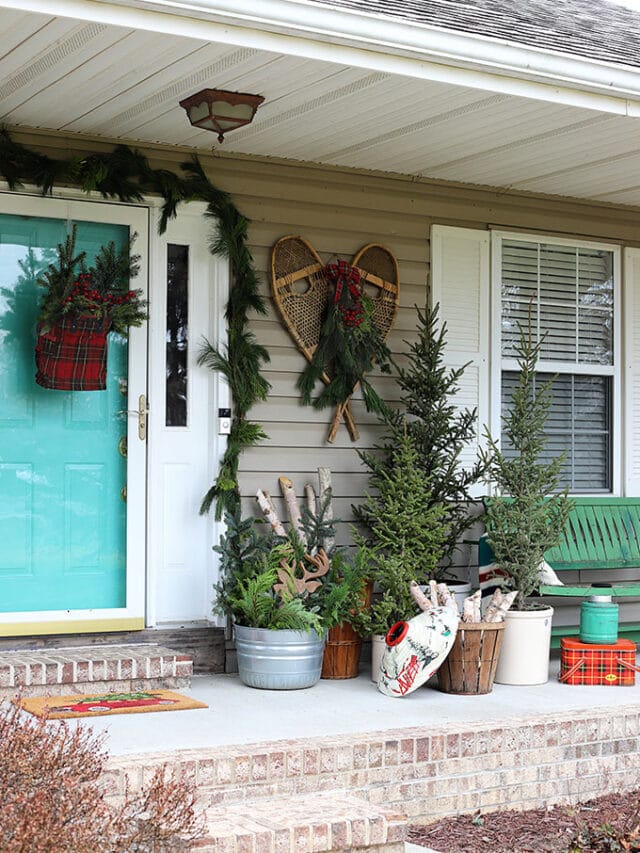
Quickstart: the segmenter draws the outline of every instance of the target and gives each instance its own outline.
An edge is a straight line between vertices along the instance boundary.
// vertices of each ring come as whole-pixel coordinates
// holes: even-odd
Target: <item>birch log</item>
[[[319,493],[319,500],[320,508],[324,510],[324,514],[323,521],[329,524],[333,521],[332,486],[331,473],[331,469],[327,467],[318,467]],[[328,553],[332,552],[335,542],[334,537],[326,537],[323,543],[324,550]]]
[[[466,623],[481,622],[481,590],[477,590],[473,595],[466,598],[463,604],[463,609],[462,620]]]
[[[271,509],[276,516],[277,516],[277,511],[274,503],[270,493],[266,488],[263,492],[263,493]]]
[[[301,515],[293,483],[288,477],[280,477],[279,482],[282,494],[283,495],[293,529],[303,544],[306,545],[306,537],[302,528],[301,519]]]
[[[437,584],[436,580],[429,580],[430,599],[433,607],[438,607],[439,605],[438,601]]]
[[[432,609],[432,604],[429,598],[425,594],[417,582],[413,580],[410,585],[410,592],[421,611],[427,611]]]
[[[264,516],[267,520],[276,534],[280,536],[286,537],[286,532],[274,508],[269,496],[259,489],[256,494],[256,499]]]
[[[306,483],[304,488],[305,492],[305,500],[307,509],[310,514],[315,517],[317,513],[317,504],[315,490],[311,483]],[[317,546],[314,546],[311,550],[311,555],[315,555],[317,552]]]
[[[305,487],[305,495],[306,505],[308,510],[311,515],[316,515],[317,511],[316,496],[314,486],[310,483],[306,483],[304,489]]]
[[[458,608],[455,596],[448,587],[446,583],[437,583],[437,592],[439,605],[454,610],[458,613]]]
[[[506,595],[502,596],[500,602],[493,608],[493,598],[488,607],[485,616],[485,621],[490,622],[503,622],[506,614],[512,605],[518,595],[518,591],[512,591]]]

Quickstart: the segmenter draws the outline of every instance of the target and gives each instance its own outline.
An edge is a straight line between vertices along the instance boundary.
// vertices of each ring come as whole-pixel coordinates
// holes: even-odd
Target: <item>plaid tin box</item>
[[[631,640],[620,639],[614,644],[589,644],[573,638],[561,638],[561,664],[559,680],[567,684],[578,685],[634,686],[635,682],[635,672],[640,671],[636,664],[636,646]]]

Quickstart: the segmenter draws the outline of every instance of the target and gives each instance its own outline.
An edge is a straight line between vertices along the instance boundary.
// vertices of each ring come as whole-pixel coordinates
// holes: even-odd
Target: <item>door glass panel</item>
[[[184,245],[167,244],[167,290],[166,337],[166,426],[187,427],[187,404],[189,321],[188,315],[189,247]]]
[[[125,607],[126,603],[126,526],[127,340],[110,333],[109,338],[106,391],[70,392],[45,389],[36,384],[34,354],[38,307],[43,292],[35,281],[50,262],[56,262],[56,246],[65,239],[74,222],[37,217],[0,215],[0,542],[0,612],[26,612]],[[78,222],[76,249],[87,251],[87,263],[91,266],[101,246],[113,240],[119,249],[126,243],[130,230],[124,225]]]

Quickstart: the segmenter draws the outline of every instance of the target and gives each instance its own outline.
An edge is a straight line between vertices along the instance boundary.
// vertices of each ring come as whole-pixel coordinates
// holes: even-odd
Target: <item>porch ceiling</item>
[[[214,140],[213,134],[192,129],[177,101],[208,86],[263,94],[266,99],[252,126],[230,134],[223,143],[225,151],[360,168],[640,206],[640,118],[599,107],[597,97],[580,107],[554,100],[551,87],[538,97],[518,95],[483,82],[483,75],[464,84],[454,69],[420,77],[381,69],[379,65],[355,64],[249,46],[103,22],[5,8],[0,0],[0,121],[10,126],[31,127],[209,150]]]

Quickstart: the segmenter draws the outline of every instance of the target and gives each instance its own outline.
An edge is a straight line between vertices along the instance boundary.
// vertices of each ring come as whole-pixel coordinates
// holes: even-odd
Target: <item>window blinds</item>
[[[541,360],[562,361],[584,365],[613,365],[613,253],[605,250],[524,241],[504,240],[502,256],[502,355],[507,358],[516,357],[515,346],[519,338],[518,324],[527,327],[530,311],[535,340],[544,338],[541,350]]]

